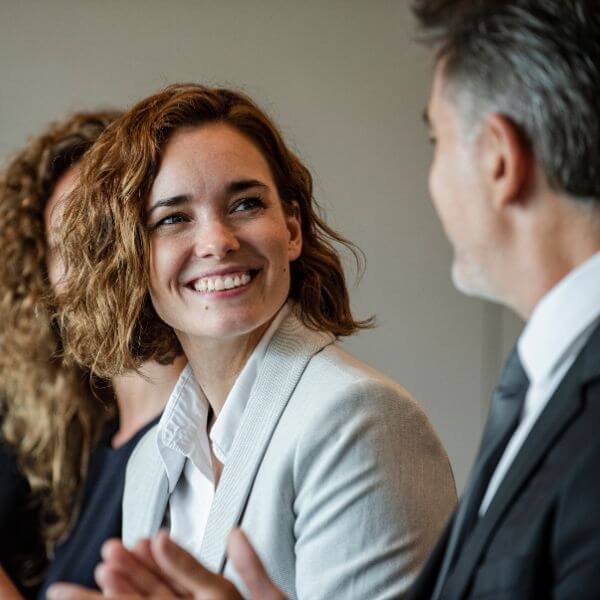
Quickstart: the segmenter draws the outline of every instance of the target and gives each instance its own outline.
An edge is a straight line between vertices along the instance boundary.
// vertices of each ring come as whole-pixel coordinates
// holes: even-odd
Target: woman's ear
[[[297,201],[294,200],[284,207],[284,215],[290,238],[288,244],[288,257],[290,262],[296,260],[300,256],[302,249],[302,227],[300,210]]]
[[[522,193],[530,176],[530,172],[533,164],[531,149],[516,124],[505,116],[497,113],[492,113],[485,120],[482,126],[479,149],[484,180],[495,208],[499,209],[523,201]]]

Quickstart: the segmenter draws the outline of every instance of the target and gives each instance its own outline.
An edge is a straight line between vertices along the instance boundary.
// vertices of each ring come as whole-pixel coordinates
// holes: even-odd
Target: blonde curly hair
[[[102,135],[83,163],[78,189],[71,197],[64,221],[62,253],[69,276],[59,296],[61,329],[67,352],[99,376],[110,378],[130,369],[137,369],[145,361],[169,362],[182,351],[174,331],[156,315],[149,294],[149,234],[146,226],[144,203],[159,169],[162,150],[176,130],[215,122],[228,124],[247,136],[258,148],[270,166],[284,209],[299,208],[303,242],[301,256],[292,263],[290,297],[296,301],[305,324],[313,329],[329,331],[338,336],[346,336],[371,325],[371,320],[360,321],[353,318],[343,269],[334,242],[352,251],[360,266],[360,251],[326,224],[313,197],[312,178],[308,170],[287,147],[274,124],[248,97],[239,92],[193,84],[175,84],[139,102]]]
[[[61,176],[82,157],[100,135],[120,114],[115,111],[77,113],[63,121],[51,124],[43,134],[33,139],[14,157],[0,176],[0,246],[2,250],[0,261],[0,414],[2,437],[15,451],[19,467],[26,476],[34,498],[39,502],[42,516],[41,531],[48,553],[66,535],[76,514],[90,452],[109,420],[114,419],[115,407],[111,394],[105,394],[105,402],[99,402],[89,374],[62,357],[62,342],[52,309],[47,301],[52,295],[46,269],[47,247],[44,220],[45,206]]]

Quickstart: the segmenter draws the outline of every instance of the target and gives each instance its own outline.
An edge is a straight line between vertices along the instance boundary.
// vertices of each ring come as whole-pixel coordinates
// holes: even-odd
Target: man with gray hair
[[[473,471],[457,510],[412,591],[412,599],[600,598],[600,233],[600,3],[596,0],[417,0],[412,4],[425,38],[436,50],[433,84],[426,115],[435,149],[429,178],[431,197],[454,250],[453,279],[461,291],[503,303],[528,322],[500,378]],[[230,582],[205,570],[162,534],[149,544],[152,555],[164,577],[194,598],[240,598]],[[252,598],[281,599],[244,536],[237,530],[231,537],[230,554]]]
[[[459,506],[411,593],[413,598],[600,598],[600,370],[600,26],[600,3],[596,0],[418,0],[412,4],[425,38],[436,50],[433,84],[426,115],[435,149],[429,180],[431,197],[454,250],[453,279],[460,291],[500,302],[526,319],[526,326],[508,360],[494,395],[477,459]]]

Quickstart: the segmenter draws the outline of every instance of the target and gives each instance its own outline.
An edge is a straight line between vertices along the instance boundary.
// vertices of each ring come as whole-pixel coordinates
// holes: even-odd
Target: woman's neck
[[[161,365],[154,361],[147,362],[142,365],[139,372],[129,372],[112,379],[112,385],[115,393],[119,415],[119,428],[112,440],[112,446],[117,447],[125,443],[145,425],[161,413],[187,361],[185,356],[179,356],[169,365]]]
[[[181,343],[195,377],[207,399],[216,417],[219,415],[236,380],[257,345],[271,323],[268,322],[257,329],[246,335],[230,339],[180,338]]]

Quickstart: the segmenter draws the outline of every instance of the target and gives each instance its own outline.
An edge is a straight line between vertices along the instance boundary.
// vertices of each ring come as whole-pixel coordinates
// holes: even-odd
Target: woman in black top
[[[80,583],[89,587],[96,587],[93,575],[95,567],[99,564],[101,546],[109,537],[121,537],[121,504],[124,485],[126,464],[131,453],[142,436],[154,425],[158,423],[159,416],[136,432],[127,442],[116,448],[112,447],[111,441],[117,431],[117,427],[111,428],[96,447],[90,458],[82,502],[77,521],[72,528],[66,541],[57,545],[53,559],[46,573],[40,596],[45,599],[45,592],[50,585],[57,582],[71,582]]]
[[[50,127],[18,153],[0,175],[0,319],[0,441],[0,567],[26,596],[33,597],[44,577],[44,559],[51,563],[44,586],[58,579],[91,584],[102,541],[120,534],[120,503],[126,461],[137,440],[160,413],[183,365],[183,358],[173,355],[169,365],[144,364],[140,373],[127,373],[108,383],[93,380],[89,374],[61,357],[61,340],[53,317],[52,292],[64,275],[56,247],[60,232],[63,201],[77,183],[79,160],[118,113],[110,112],[78,113]],[[5,590],[0,576],[0,598]]]

